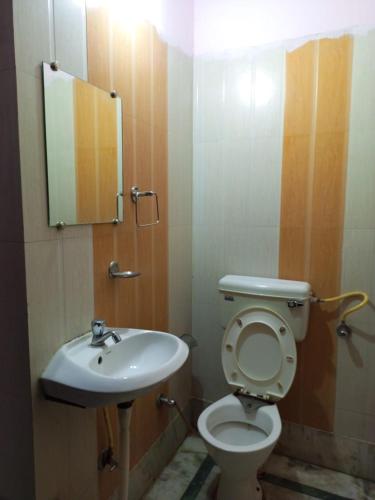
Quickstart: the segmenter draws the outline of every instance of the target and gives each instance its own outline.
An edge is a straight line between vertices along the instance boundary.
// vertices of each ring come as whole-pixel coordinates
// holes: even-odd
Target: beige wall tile
[[[71,338],[89,331],[91,321],[94,317],[94,287],[93,258],[93,245],[92,238],[71,238],[63,240],[63,266],[64,286],[65,308],[65,321],[66,335]]]
[[[96,424],[95,411],[66,407],[62,404],[45,401],[41,398],[34,398],[34,447],[36,476],[37,480],[36,487],[36,498],[40,499],[57,498],[68,500],[75,498],[90,500],[97,498],[96,463]]]
[[[69,50],[66,34],[74,26],[81,28],[73,31],[79,39],[84,40],[83,3],[39,0],[33,2],[14,1],[14,18],[15,32],[22,191],[23,203],[27,292],[32,394],[33,400],[33,432],[36,486],[38,499],[57,498],[68,500],[75,498],[90,500],[97,498],[96,465],[96,412],[74,409],[46,401],[40,391],[39,378],[55,351],[65,342],[87,330],[93,313],[92,231],[91,226],[68,228],[63,233],[48,227],[48,212],[44,141],[43,102],[40,64],[42,60],[49,61],[56,58],[54,45],[55,37],[59,44],[62,63],[71,66],[64,68],[83,76],[86,56],[84,47],[78,54],[75,42]],[[58,29],[54,34],[53,7],[56,7],[55,22]],[[73,47],[75,53],[68,55]]]
[[[58,240],[51,241],[27,243],[25,249],[28,307],[29,332],[30,346],[31,368],[33,376],[33,384],[37,384],[37,379],[48,363],[55,351],[67,340],[66,336],[64,316],[64,298],[63,255],[62,242]]]
[[[49,62],[55,59],[55,53],[53,29],[53,9],[51,0],[15,0],[13,3],[13,16],[15,40],[16,66],[18,71],[24,72],[41,80],[41,65],[42,61]]]
[[[336,414],[335,431],[338,435],[365,441],[375,442],[375,416],[356,411],[337,409]]]
[[[92,482],[92,478],[95,473],[94,454],[83,443],[95,443],[95,420],[88,418],[93,412],[76,410],[75,418],[69,418],[69,407],[46,401],[40,392],[39,377],[56,350],[65,342],[81,332],[72,333],[68,330],[65,318],[65,290],[70,293],[70,290],[64,288],[64,281],[69,278],[69,273],[65,275],[63,240],[26,243],[26,262],[30,355],[32,378],[34,446],[37,498],[52,498],[58,496],[65,500],[70,500],[75,492],[88,487],[91,493],[81,496],[88,500],[96,497],[96,482]],[[83,483],[72,482],[75,473],[70,467],[76,467],[78,462],[81,477],[90,477],[90,481]],[[77,430],[80,440],[74,438]],[[70,244],[76,240],[66,240]],[[74,454],[74,464],[72,459]]]
[[[47,188],[44,141],[43,105],[42,88],[42,80],[23,72],[18,72],[17,77],[20,147],[23,208],[24,228],[24,237],[26,242],[56,239],[60,237],[56,229],[48,227],[48,211]]]

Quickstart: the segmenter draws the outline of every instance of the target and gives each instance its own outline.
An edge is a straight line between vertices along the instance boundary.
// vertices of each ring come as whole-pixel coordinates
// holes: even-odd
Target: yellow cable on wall
[[[322,299],[319,299],[319,302],[325,302],[323,303],[334,302],[339,301],[348,298],[362,297],[362,301],[358,304],[345,310],[340,317],[340,321],[345,321],[346,318],[353,313],[361,309],[368,304],[369,300],[368,293],[361,291],[356,291],[352,292],[348,292],[335,297],[331,297]]]
[[[360,303],[348,308],[341,314],[340,318],[340,322],[336,330],[339,336],[346,336],[350,335],[351,331],[350,327],[346,325],[346,318],[350,315],[357,311],[358,311],[368,304],[369,298],[367,293],[362,291],[355,291],[351,292],[348,292],[337,296],[325,298],[318,298],[316,302],[323,303],[327,303],[339,301],[349,298],[360,298],[362,299]]]

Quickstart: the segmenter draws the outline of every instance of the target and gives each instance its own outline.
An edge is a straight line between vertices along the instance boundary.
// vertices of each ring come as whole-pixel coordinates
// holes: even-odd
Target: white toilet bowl
[[[276,403],[286,396],[294,380],[297,363],[296,341],[304,340],[307,330],[312,286],[304,282],[254,277],[228,275],[219,280],[221,324],[225,330],[222,341],[221,360],[226,381],[234,393],[219,400],[208,407],[198,418],[198,428],[211,456],[220,467],[222,472],[217,495],[217,500],[262,500],[262,491],[257,479],[257,471],[270,455],[281,433],[281,420]]]
[[[281,433],[281,419],[276,404],[269,404],[265,403],[261,406],[250,411],[246,411],[239,398],[231,394],[210,405],[200,416],[198,420],[198,429],[205,442],[210,455],[220,467],[222,472],[217,495],[217,500],[257,500],[262,498],[262,491],[257,479],[257,472],[259,468],[267,459],[271,453]]]

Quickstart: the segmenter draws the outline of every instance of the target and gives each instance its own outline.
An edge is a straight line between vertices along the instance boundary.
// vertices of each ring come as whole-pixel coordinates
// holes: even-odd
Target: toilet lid
[[[222,365],[228,383],[235,388],[249,395],[272,401],[277,401],[284,397],[290,388],[295,376],[297,359],[294,335],[284,318],[273,310],[261,307],[252,307],[244,310],[233,317],[225,330],[222,348]]]

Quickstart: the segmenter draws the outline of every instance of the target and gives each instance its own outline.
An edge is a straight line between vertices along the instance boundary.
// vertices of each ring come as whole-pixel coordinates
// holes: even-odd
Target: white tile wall
[[[56,59],[54,44],[53,19],[53,0],[14,0],[13,5],[13,17],[15,37],[15,47],[17,71],[21,71],[37,78],[41,79],[41,65],[42,61],[50,62]]]
[[[355,37],[354,47],[348,164],[343,255],[342,291],[363,290],[368,291],[370,298],[370,305],[363,310],[351,316],[349,322],[353,329],[353,334],[349,340],[338,339],[337,382],[335,431],[342,435],[375,442],[375,396],[371,382],[375,376],[375,308],[374,304],[375,290],[375,126],[374,118],[375,110],[375,64],[373,56],[375,48],[375,30],[368,35]]]
[[[219,278],[226,273],[276,277],[278,273],[278,258],[283,127],[284,71],[285,57],[283,50],[268,50],[255,56],[223,60],[196,59],[194,70],[194,156],[193,179],[193,332],[200,344],[193,354],[193,380],[195,396],[213,401],[228,391],[221,368],[221,347],[222,329],[219,322],[217,283]]]
[[[169,331],[177,335],[192,334],[192,307],[191,303],[192,291],[192,145],[192,116],[193,64],[192,59],[177,49],[168,47],[168,162],[169,254]],[[191,393],[191,359],[169,382],[169,394],[183,407],[187,406]]]
[[[168,170],[169,240],[169,327],[170,331],[179,335],[186,333],[191,333],[191,301],[192,251],[192,89],[193,67],[192,58],[186,55],[177,49],[169,47],[168,52]]]
[[[224,103],[225,95],[224,73],[225,65],[222,61],[214,60],[196,59],[194,62],[194,104],[195,108],[199,108],[199,113],[194,113],[194,147],[197,142],[208,141],[217,141],[221,139],[223,135]]]
[[[96,465],[96,421],[94,412],[66,408],[58,404],[45,401],[39,391],[38,379],[53,353],[65,342],[87,331],[93,315],[93,267],[92,230],[90,226],[72,227],[60,232],[53,228],[48,228],[47,209],[47,198],[41,70],[41,61],[59,60],[63,68],[85,79],[87,73],[85,16],[84,3],[74,0],[17,0],[13,3],[15,38],[23,209],[31,370],[32,374],[34,443],[37,498],[76,498],[94,500],[97,496]]]

